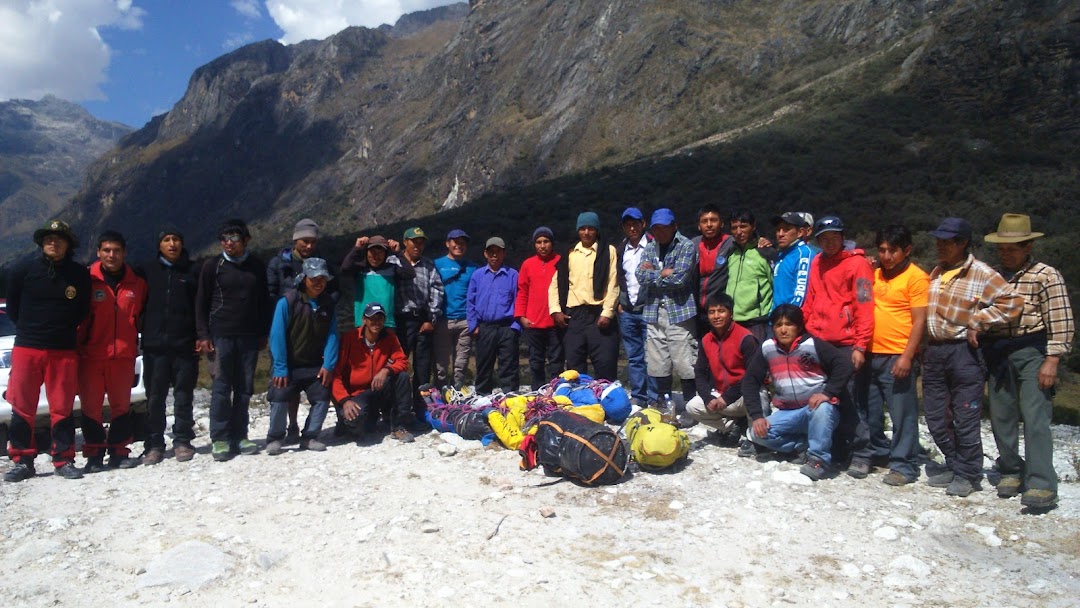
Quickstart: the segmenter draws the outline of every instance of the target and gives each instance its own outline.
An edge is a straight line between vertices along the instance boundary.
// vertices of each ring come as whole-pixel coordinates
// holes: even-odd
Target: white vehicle
[[[11,422],[12,408],[6,394],[11,367],[11,361],[15,335],[15,325],[6,313],[6,303],[0,299],[0,445],[6,454],[8,431]],[[146,400],[146,391],[143,379],[143,359],[140,354],[135,361],[135,376],[131,394],[132,404]],[[49,419],[48,404],[44,390],[39,393],[38,417],[36,426],[47,428]],[[76,417],[81,410],[79,399],[76,397],[73,408]],[[49,447],[38,445],[40,451]]]

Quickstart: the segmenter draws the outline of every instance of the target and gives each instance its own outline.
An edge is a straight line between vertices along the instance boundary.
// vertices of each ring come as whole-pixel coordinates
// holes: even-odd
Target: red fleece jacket
[[[135,274],[129,266],[125,265],[123,276],[117,284],[115,291],[106,284],[100,261],[90,265],[91,288],[90,297],[90,313],[77,329],[79,356],[95,359],[135,359],[138,354],[138,325],[147,297],[147,285],[145,280]]]
[[[334,371],[332,393],[335,403],[339,403],[370,388],[373,377],[385,367],[392,373],[399,373],[408,371],[408,361],[395,334],[384,330],[373,347],[369,348],[363,338],[363,328],[359,327],[343,336],[337,365]]]
[[[874,325],[874,308],[872,292],[873,272],[869,261],[860,253],[843,251],[832,256],[817,255],[811,264],[808,289],[802,306],[808,332],[836,346],[853,346],[864,351],[870,347]]]

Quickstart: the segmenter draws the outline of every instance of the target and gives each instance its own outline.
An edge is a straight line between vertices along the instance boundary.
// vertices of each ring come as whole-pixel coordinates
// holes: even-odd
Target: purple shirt
[[[517,291],[518,275],[516,270],[503,266],[497,271],[492,271],[490,266],[485,266],[473,272],[468,284],[466,308],[466,315],[469,332],[473,332],[480,323],[498,323],[507,324],[516,331],[520,331],[520,326],[516,320],[514,314]]]

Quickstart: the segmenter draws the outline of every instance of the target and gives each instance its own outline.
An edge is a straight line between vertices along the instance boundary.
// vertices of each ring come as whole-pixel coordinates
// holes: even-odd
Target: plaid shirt
[[[644,320],[648,323],[658,323],[658,308],[662,304],[667,312],[670,323],[678,323],[695,317],[697,310],[693,293],[696,280],[694,274],[696,263],[697,248],[693,242],[677,231],[662,262],[659,257],[659,245],[654,239],[648,242],[642,255],[642,261],[635,274],[644,295],[645,307],[643,313]],[[674,271],[666,277],[661,277],[661,271],[669,267]],[[643,300],[640,293],[638,300]]]
[[[400,306],[399,315],[416,315],[427,321],[434,322],[440,316],[444,297],[444,288],[439,274],[432,260],[426,257],[422,257],[413,267],[416,273],[415,280],[403,283],[400,288]],[[402,256],[401,262],[408,263],[407,259]]]
[[[1023,311],[1019,319],[1009,324],[1008,328],[996,329],[990,334],[996,337],[1017,337],[1045,331],[1047,335],[1047,355],[1063,356],[1068,354],[1071,350],[1075,328],[1070,299],[1062,275],[1052,267],[1029,258],[1028,263],[1020,270],[1010,276],[999,267],[995,267],[1024,299]]]
[[[982,331],[1005,326],[1018,319],[1023,307],[1023,299],[1001,275],[988,265],[978,260],[969,254],[958,274],[945,284],[941,282],[942,267],[936,267],[930,275],[927,327],[931,340],[958,340],[966,338],[966,330],[970,328]]]

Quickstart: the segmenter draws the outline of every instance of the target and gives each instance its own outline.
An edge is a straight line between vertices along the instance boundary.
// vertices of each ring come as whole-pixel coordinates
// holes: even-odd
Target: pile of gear
[[[432,386],[421,387],[420,393],[427,405],[426,419],[436,431],[455,433],[465,439],[480,440],[485,446],[494,441],[521,454],[520,468],[524,471],[542,467],[546,474],[566,477],[587,485],[605,485],[617,483],[625,476],[629,460],[635,461],[642,470],[654,472],[669,469],[686,461],[690,443],[686,433],[672,424],[672,413],[649,409],[634,410],[627,393],[620,383],[597,379],[571,370],[563,373],[539,390],[532,393],[480,395],[450,388],[443,392]]]

